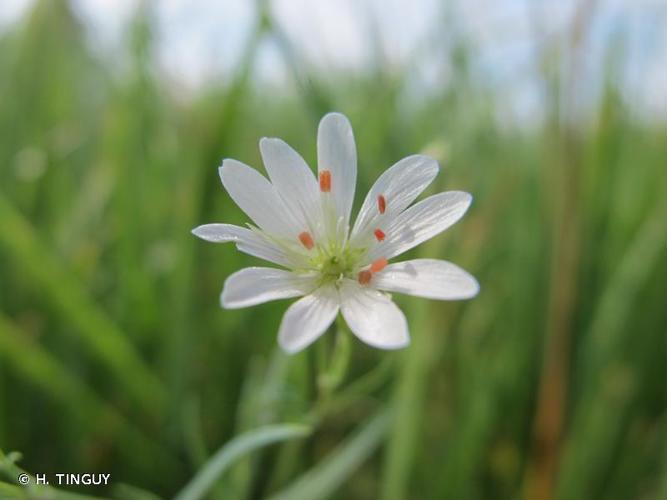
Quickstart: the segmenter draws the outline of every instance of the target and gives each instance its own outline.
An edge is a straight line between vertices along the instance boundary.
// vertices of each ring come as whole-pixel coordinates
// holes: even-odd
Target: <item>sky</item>
[[[426,86],[436,81],[438,54],[429,52],[429,39],[442,34],[442,0],[268,0],[272,13],[300,55],[311,64],[324,70],[333,67],[359,69],[369,64],[377,54],[370,32],[379,36],[384,57],[391,64],[415,72],[416,79]],[[540,89],[535,62],[536,48],[567,32],[579,2],[574,0],[449,0],[449,8],[456,13],[459,26],[476,48],[472,69],[479,80],[503,94],[508,116],[520,121],[540,117]],[[255,2],[247,0],[161,0],[155,3],[159,67],[170,79],[186,87],[197,88],[210,80],[233,71],[256,19]],[[667,118],[667,0],[599,0],[590,36],[586,43],[587,65],[581,81],[593,81],[599,77],[610,37],[621,35],[626,43],[627,62],[620,72],[626,98],[637,112],[650,117]],[[125,26],[137,7],[138,0],[74,0],[75,9],[87,27],[93,45],[104,54],[113,54],[122,44]],[[289,72],[276,45],[269,40],[261,45],[255,72],[255,78],[289,84]],[[34,0],[1,0],[0,5],[0,29],[19,20]]]

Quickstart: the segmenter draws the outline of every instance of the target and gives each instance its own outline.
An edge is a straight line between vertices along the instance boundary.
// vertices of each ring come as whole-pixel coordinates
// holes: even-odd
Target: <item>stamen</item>
[[[385,234],[382,230],[378,229],[377,228],[374,232],[374,234],[377,240],[380,242],[384,240],[386,235]]]
[[[386,200],[384,196],[382,195],[378,195],[377,199],[378,207],[380,214],[384,214],[386,210]]]
[[[328,170],[322,170],[319,174],[319,183],[321,192],[327,192],[327,193],[331,191],[331,172]]]
[[[361,285],[366,285],[371,282],[372,275],[371,271],[367,270],[364,270],[359,272],[358,276],[358,280]]]
[[[298,237],[303,246],[310,250],[314,247],[314,241],[310,233],[306,231],[304,231],[298,235]]]
[[[381,271],[387,266],[388,262],[389,261],[385,258],[383,257],[376,260],[371,264],[370,268],[370,272],[372,273],[376,273]]]

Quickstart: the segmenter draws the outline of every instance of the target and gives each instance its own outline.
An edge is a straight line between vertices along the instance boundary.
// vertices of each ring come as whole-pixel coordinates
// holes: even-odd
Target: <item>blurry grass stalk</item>
[[[573,331],[573,322],[577,300],[581,245],[581,172],[584,167],[578,133],[581,126],[578,122],[579,77],[584,67],[584,54],[585,40],[595,8],[596,0],[579,0],[566,45],[569,49],[570,66],[564,77],[564,90],[561,100],[556,104],[561,106],[560,123],[555,123],[559,128],[556,134],[557,162],[553,166],[553,181],[544,186],[546,194],[554,194],[552,218],[551,261],[550,285],[546,323],[542,370],[535,417],[532,455],[526,474],[525,494],[528,499],[549,500],[554,496],[566,409],[570,367],[570,354]]]
[[[48,352],[35,342],[27,340],[25,333],[20,331],[12,322],[0,313],[0,358],[20,376],[41,390],[44,394],[53,399],[64,409],[80,422],[81,429],[93,433],[103,431],[105,435],[114,437],[122,454],[129,463],[148,474],[156,464],[174,474],[177,469],[176,461],[169,452],[148,438],[108,404],[103,401]],[[137,447],[141,448],[145,456],[141,456],[136,453]]]
[[[562,39],[545,51],[543,62],[559,74],[546,77],[546,131],[541,139],[532,122],[505,123],[517,80],[484,82],[464,24],[451,7],[450,23],[424,39],[426,60],[416,51],[405,67],[387,58],[358,71],[329,66],[320,71],[271,14],[269,2],[259,1],[257,23],[234,73],[209,82],[206,87],[187,93],[159,72],[160,64],[150,46],[151,17],[143,10],[132,34],[132,66],[111,64],[90,49],[69,3],[39,0],[33,15],[0,37],[0,115],[0,304],[0,405],[3,443],[23,447],[28,461],[43,467],[108,465],[114,476],[152,489],[167,499],[206,463],[213,443],[228,443],[252,429],[294,419],[318,424],[316,437],[252,451],[216,480],[212,498],[261,499],[291,483],[280,497],[372,497],[433,499],[514,498],[535,488],[543,498],[553,494],[554,464],[559,464],[556,494],[563,499],[622,500],[660,492],[667,456],[656,443],[664,428],[665,291],[664,198],[665,127],[636,115],[622,86],[586,120],[592,100],[571,94],[575,82],[595,82],[575,54],[571,66]],[[462,239],[454,244],[482,284],[482,294],[466,307],[460,321],[449,316],[450,306],[403,298],[414,342],[408,350],[394,353],[355,350],[350,371],[360,378],[343,377],[345,362],[319,364],[332,374],[321,377],[305,368],[310,353],[266,362],[281,310],[267,303],[260,314],[218,310],[216,297],[226,274],[256,261],[219,245],[213,251],[198,245],[188,230],[203,221],[222,220],[241,224],[247,220],[222,191],[215,170],[224,154],[259,166],[256,136],[278,134],[307,156],[313,151],[312,131],[322,114],[335,109],[348,114],[357,131],[360,188],[370,184],[380,168],[431,143],[446,144],[452,168],[441,176],[449,188],[471,191],[476,199]],[[253,76],[266,47],[279,50],[294,80],[280,86]],[[532,453],[528,430],[534,423],[541,339],[549,335],[543,346],[542,396]],[[587,38],[587,6],[569,35],[576,41]],[[368,418],[369,409],[384,406],[387,392],[396,417]],[[158,262],[151,249],[162,241],[169,247],[168,264]],[[425,61],[434,61],[431,86],[420,88]],[[574,403],[561,455],[565,400]],[[126,488],[117,492],[119,500],[139,500],[143,492]],[[540,48],[552,38],[544,27],[535,38]],[[333,347],[337,339],[331,334],[313,347]],[[49,442],[34,432],[47,419]],[[171,452],[189,462],[175,469]],[[555,193],[555,204],[546,210],[541,201]],[[15,486],[0,485],[8,496],[19,494]],[[626,64],[623,54],[610,49],[610,57]],[[540,456],[540,442],[547,442],[547,461]],[[312,408],[318,393],[331,392]]]
[[[211,173],[215,172],[215,168],[197,168],[193,165],[189,169],[184,184],[185,198],[190,201],[184,205],[186,209],[177,211],[176,227],[180,229],[175,239],[183,250],[180,255],[180,262],[173,274],[171,315],[173,319],[164,347],[164,366],[167,371],[170,399],[170,418],[173,430],[178,434],[182,428],[184,416],[181,411],[189,381],[187,377],[191,370],[191,326],[189,322],[193,308],[194,270],[196,266],[197,251],[196,247],[197,241],[189,231],[201,221],[206,219],[204,208],[215,189],[219,189],[217,182],[211,182]],[[257,51],[265,29],[261,21],[258,21],[248,40],[233,80],[215,107],[220,115],[217,119],[221,125],[215,136],[210,138],[213,142],[205,146],[216,151],[227,149],[232,142],[236,124],[241,113],[246,97]],[[196,163],[201,164],[210,161],[205,153],[210,151],[197,152]],[[214,161],[214,165],[221,164],[218,156]],[[201,141],[201,137],[195,136],[194,140]],[[193,151],[202,146],[194,146]]]
[[[352,474],[357,471],[364,461],[368,459],[381,443],[389,428],[390,416],[386,410],[381,410],[332,451],[329,455],[299,477],[290,485],[276,494],[271,496],[268,500],[325,500],[341,488]]]
[[[6,456],[1,448],[0,451],[0,477],[3,476],[15,484],[8,484],[0,481],[0,498],[5,499],[48,500],[104,500],[99,497],[95,497],[81,494],[71,493],[56,489],[50,486],[36,484],[36,478],[18,466],[15,462],[21,458],[19,454],[10,453]],[[18,476],[27,473],[30,479],[27,485],[18,485]]]
[[[105,314],[95,303],[91,301],[83,287],[45,247],[37,238],[31,225],[10,204],[0,193],[0,248],[25,274],[32,282],[33,287],[43,292],[60,314],[76,328],[71,330],[67,327],[63,330],[76,336],[82,347],[87,350],[107,368],[136,406],[155,418],[160,415],[165,399],[164,387],[140,357],[125,335],[109,320]]]
[[[638,296],[667,248],[667,232],[664,227],[667,216],[667,198],[663,201],[646,220],[631,243],[598,302],[586,341],[583,346],[586,362],[581,368],[582,382],[578,402],[572,418],[571,431],[567,439],[558,488],[559,498],[573,498],[598,491],[602,484],[596,484],[611,465],[612,447],[619,439],[637,391],[637,375],[624,362],[622,358],[627,346],[623,344],[623,333],[629,322],[632,311],[641,309]]]
[[[386,450],[381,493],[383,500],[402,500],[408,497],[413,468],[417,452],[417,443],[421,436],[423,412],[428,376],[432,367],[434,350],[433,339],[433,331],[428,322],[428,304],[422,299],[408,299],[410,314],[411,345],[401,354],[401,360],[395,364],[399,369],[398,376],[390,404],[393,410],[389,439]]]
[[[305,425],[285,424],[262,427],[249,431],[234,438],[219,449],[175,498],[175,500],[198,500],[205,497],[209,491],[220,478],[225,471],[237,460],[243,456],[255,450],[277,442],[306,437],[312,430]]]
[[[334,338],[333,346],[330,345],[330,335],[326,333],[320,338],[315,347],[318,354],[318,372],[316,376],[318,391],[318,398],[314,405],[327,405],[336,390],[344,380],[350,362],[351,350],[351,333],[340,313],[333,328]]]

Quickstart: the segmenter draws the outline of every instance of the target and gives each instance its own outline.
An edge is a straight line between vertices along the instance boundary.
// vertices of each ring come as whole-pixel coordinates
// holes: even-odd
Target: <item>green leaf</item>
[[[124,392],[149,414],[154,414],[163,407],[166,397],[164,386],[143,360],[124,332],[113,323],[102,309],[89,298],[89,294],[72,273],[68,272],[63,265],[38,238],[33,227],[5,197],[0,195],[0,249],[22,272],[25,278],[50,301],[72,328],[66,328],[62,331],[75,335],[77,340],[111,372]]]
[[[291,424],[281,424],[262,427],[243,434],[229,441],[214,454],[198,473],[176,497],[176,500],[194,500],[203,498],[227,469],[237,460],[255,450],[277,442],[304,437],[311,433],[311,428],[305,425]]]
[[[335,450],[329,456],[298,479],[289,487],[270,498],[270,500],[315,500],[328,498],[342,484],[346,481],[349,477],[376,449],[389,429],[390,418],[388,410],[383,410],[376,415],[359,431],[349,438]]]

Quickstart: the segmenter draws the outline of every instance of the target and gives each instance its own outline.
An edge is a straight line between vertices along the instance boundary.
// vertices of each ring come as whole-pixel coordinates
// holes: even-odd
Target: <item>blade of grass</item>
[[[262,427],[245,433],[236,437],[221,447],[202,468],[198,473],[183,489],[174,499],[179,500],[196,500],[204,497],[215,484],[226,470],[240,458],[256,450],[277,442],[306,437],[312,431],[308,426],[295,424],[279,424]]]
[[[52,356],[38,344],[30,341],[12,323],[0,313],[0,358],[21,377],[43,390],[44,394],[60,403],[65,410],[77,418],[83,425],[98,422],[104,422],[106,433],[116,437],[120,451],[127,460],[148,473],[156,463],[174,472],[177,468],[176,461],[161,447],[150,440],[130,423],[112,407],[103,401],[77,378],[71,374]],[[150,461],[135,452],[139,446],[150,457]]]
[[[166,395],[163,386],[142,360],[132,345],[125,336],[111,321],[99,307],[89,299],[83,287],[44,246],[38,239],[31,224],[0,194],[0,246],[14,263],[24,271],[35,287],[41,289],[52,304],[74,328],[62,330],[77,335],[77,340],[101,362],[105,365],[118,381],[123,391],[133,399],[134,403],[148,414],[157,415],[164,404]]]
[[[565,447],[565,454],[559,478],[558,490],[563,498],[573,498],[584,492],[592,491],[594,482],[608,464],[612,456],[608,448],[627,421],[618,414],[631,410],[618,402],[628,402],[632,394],[633,373],[628,371],[621,361],[625,348],[625,343],[631,340],[623,335],[636,333],[627,327],[632,311],[638,309],[636,300],[643,285],[650,277],[667,245],[667,233],[664,229],[664,222],[667,218],[667,202],[663,201],[641,227],[634,241],[630,246],[600,300],[592,321],[590,334],[584,347],[583,386],[572,421],[570,434]]]
[[[426,321],[427,305],[425,301],[413,301],[411,331],[418,333],[412,336],[411,347],[404,352],[404,361],[398,365],[402,366],[392,403],[395,409],[395,413],[390,440],[384,465],[382,498],[386,500],[398,500],[406,498],[412,469],[415,459],[416,449],[422,422],[425,392],[432,356],[434,352],[430,329],[424,326]]]
[[[60,491],[50,486],[36,484],[35,477],[29,474],[30,478],[29,483],[24,486],[17,486],[0,481],[0,498],[4,499],[49,500],[101,500],[101,497],[97,497]],[[14,454],[5,455],[0,449],[0,474],[4,475],[8,480],[18,481],[19,475],[28,473],[17,465],[16,466]]]
[[[30,487],[16,486],[6,483],[0,481],[0,498],[16,500],[104,500],[103,497],[96,497],[85,495],[65,492],[57,490],[48,486],[40,486]]]
[[[382,410],[366,424],[362,428],[333,451],[330,455],[299,478],[294,483],[275,495],[271,496],[269,500],[316,500],[329,498],[376,449],[388,431],[390,422],[388,410]]]

